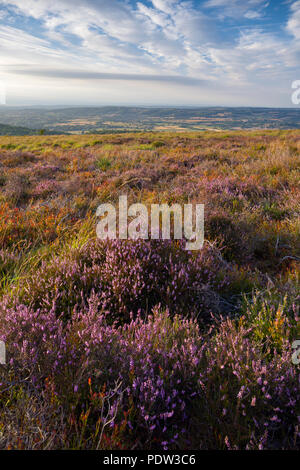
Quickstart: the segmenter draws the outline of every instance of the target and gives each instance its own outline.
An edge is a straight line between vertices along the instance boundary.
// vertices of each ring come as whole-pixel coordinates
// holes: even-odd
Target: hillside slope
[[[30,129],[26,127],[14,126],[9,125],[0,123],[0,136],[16,136],[35,135],[39,135],[42,133],[46,135],[52,134],[57,134],[57,132],[45,130],[35,129]]]

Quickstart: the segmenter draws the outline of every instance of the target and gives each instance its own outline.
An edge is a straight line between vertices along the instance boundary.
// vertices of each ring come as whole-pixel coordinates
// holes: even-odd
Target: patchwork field
[[[271,131],[127,133],[109,135],[0,137],[0,338],[7,347],[7,365],[0,365],[0,449],[300,449],[300,399],[299,366],[292,363],[292,342],[300,336],[299,320],[300,200],[299,174],[300,131]],[[129,203],[205,203],[205,241],[203,250],[188,253],[179,241],[101,241],[96,238],[96,208],[103,202],[117,203],[120,194],[127,194]]]

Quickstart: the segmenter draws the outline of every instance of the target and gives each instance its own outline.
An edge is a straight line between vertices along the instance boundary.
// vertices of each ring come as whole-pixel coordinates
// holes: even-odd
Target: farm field
[[[180,449],[300,449],[300,394],[299,367],[292,362],[292,342],[300,336],[299,315],[300,205],[300,130],[265,130],[259,131],[146,132],[97,135],[0,136],[0,338],[7,347],[7,365],[0,365],[0,449]],[[201,251],[187,252],[180,241],[117,240],[103,241],[96,239],[96,208],[103,202],[117,203],[121,194],[127,194],[129,203],[141,202],[149,206],[154,203],[205,204],[205,242]]]

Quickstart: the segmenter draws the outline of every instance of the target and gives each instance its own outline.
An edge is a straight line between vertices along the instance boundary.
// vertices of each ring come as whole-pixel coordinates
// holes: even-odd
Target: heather
[[[88,242],[83,247],[69,250],[65,257],[56,257],[42,264],[30,278],[21,281],[18,286],[20,301],[35,308],[54,308],[58,317],[71,318],[74,307],[85,308],[91,295],[98,299],[99,311],[106,314],[110,321],[118,320],[122,322],[128,320],[131,313],[150,312],[155,305],[159,304],[175,313],[180,312],[191,317],[197,317],[201,320],[208,320],[213,307],[217,312],[221,294],[229,282],[228,268],[224,268],[221,261],[212,248],[208,247],[194,254],[184,250],[185,242],[159,241],[122,241],[117,240],[105,241],[96,240]]]
[[[282,351],[268,359],[260,344],[251,340],[251,333],[242,323],[236,324],[230,320],[223,322],[214,336],[200,332],[196,321],[155,311],[145,319],[137,317],[124,326],[108,325],[96,307],[95,299],[91,299],[88,310],[75,314],[72,324],[64,329],[62,322],[51,313],[35,312],[24,306],[5,311],[5,334],[1,336],[13,348],[13,358],[10,364],[10,382],[2,376],[2,399],[11,406],[2,408],[2,446],[26,446],[37,448],[57,447],[92,448],[224,448],[296,448],[298,440],[299,379],[290,359],[290,347],[286,342]],[[29,400],[29,408],[24,414],[17,408]],[[59,433],[56,429],[57,418],[52,417],[62,412]],[[17,421],[17,429],[10,430],[9,419]],[[40,400],[40,409],[33,411],[34,400]],[[41,428],[39,436],[34,435],[39,424]]]
[[[298,131],[261,131],[255,132],[156,134],[146,133],[92,136],[2,137],[0,143],[0,339],[6,342],[8,363],[0,368],[0,449],[299,449],[300,439],[299,427],[300,405],[299,367],[291,363],[292,343],[299,335],[299,161],[300,135]],[[95,210],[101,202],[116,202],[120,194],[127,194],[130,202],[205,203],[205,241],[203,249],[197,252],[187,252],[182,241],[121,240],[101,241],[95,237]]]

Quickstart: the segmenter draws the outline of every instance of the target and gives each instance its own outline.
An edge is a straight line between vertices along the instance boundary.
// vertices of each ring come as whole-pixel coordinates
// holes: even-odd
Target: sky
[[[0,0],[0,102],[6,100],[6,105],[110,105],[171,106],[246,106],[295,107],[291,100],[293,81],[300,80],[300,0],[132,0]]]

